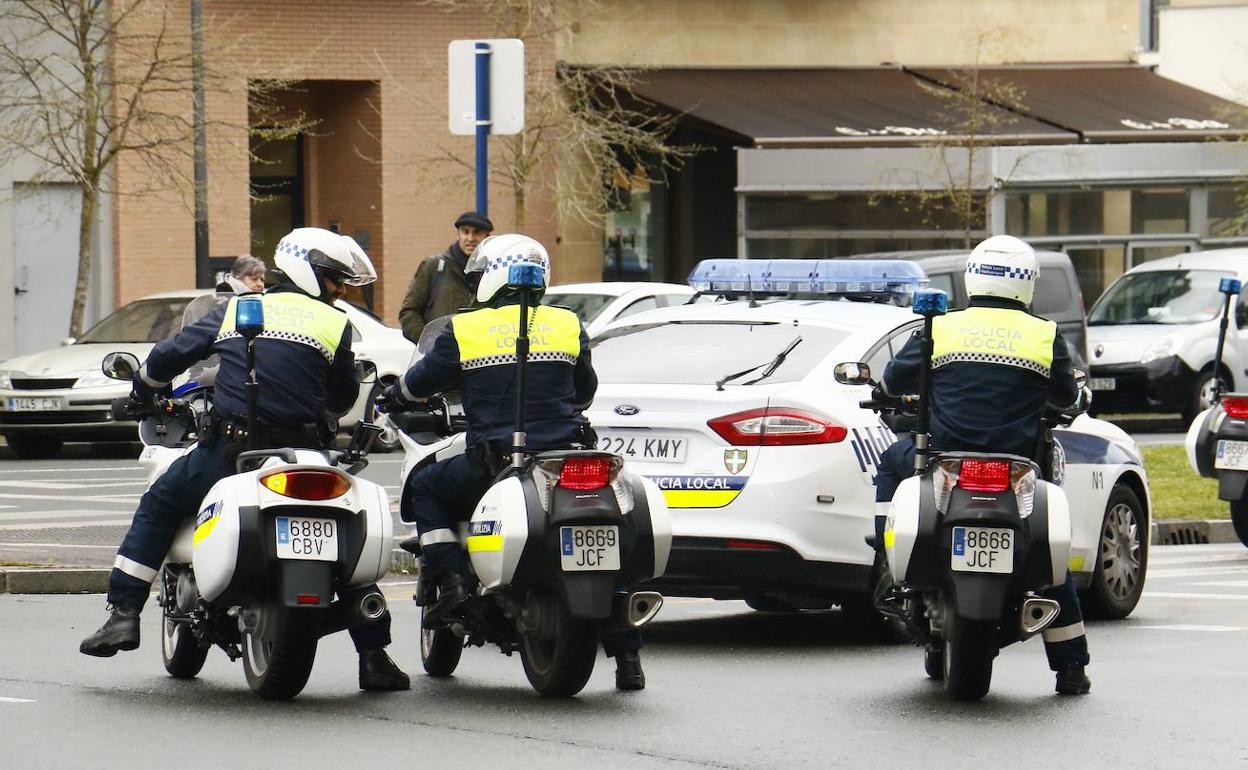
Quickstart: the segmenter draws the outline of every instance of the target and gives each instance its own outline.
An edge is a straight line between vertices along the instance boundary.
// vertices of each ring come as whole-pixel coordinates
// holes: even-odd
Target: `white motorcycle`
[[[181,527],[159,575],[159,604],[162,608],[162,657],[167,673],[176,678],[193,678],[199,673],[213,644],[221,648],[232,661],[242,657],[248,686],[263,699],[281,700],[295,697],[306,686],[320,637],[378,619],[387,608],[381,593],[349,590],[377,582],[389,569],[393,526],[385,488],[354,476],[368,463],[364,456],[378,428],[362,424],[349,448],[341,453],[287,448],[244,451],[237,457],[237,473],[216,483],[201,502],[198,514]],[[177,458],[192,451],[210,398],[211,381],[203,377],[181,384],[170,398],[141,406],[120,398],[113,411],[140,421],[141,463],[149,469],[149,485],[162,475]],[[238,327],[250,345],[263,326],[260,300],[239,300]],[[131,380],[140,363],[130,353],[110,353],[101,366],[109,377]],[[187,317],[200,314],[194,304],[187,309]],[[352,599],[332,601],[335,594],[348,594]]]
[[[522,330],[518,344],[517,446],[510,466],[501,470],[460,531],[479,585],[475,594],[445,617],[427,624],[424,613],[437,601],[437,586],[422,579],[414,597],[422,609],[421,656],[425,671],[436,678],[452,675],[465,647],[494,643],[507,655],[518,649],[529,683],[542,695],[570,697],[582,690],[593,671],[601,634],[641,627],[656,615],[662,604],[662,595],[633,587],[664,574],[671,546],[671,518],[655,483],[628,471],[621,456],[591,449],[533,452],[523,448],[524,369],[527,357],[527,334]],[[392,415],[405,456],[401,519],[415,523],[408,490],[415,473],[423,466],[465,452],[464,420],[456,417],[444,398],[436,397],[424,414]],[[428,351],[449,319],[441,319],[427,326],[416,349],[417,359]],[[528,295],[522,293],[520,330],[527,329]],[[418,537],[403,542],[404,549],[419,554]],[[512,273],[509,284],[522,287],[523,277]]]

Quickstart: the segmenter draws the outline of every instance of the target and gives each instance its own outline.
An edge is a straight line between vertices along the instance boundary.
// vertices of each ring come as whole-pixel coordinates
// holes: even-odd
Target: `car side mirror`
[[[378,368],[374,362],[360,359],[355,362],[355,378],[358,383],[375,381],[378,372]]]
[[[871,378],[870,366],[862,362],[844,362],[837,364],[834,368],[834,378],[836,382],[845,385],[865,385],[870,384]]]
[[[76,338],[72,337],[65,337],[60,340],[60,346],[70,346],[76,342]]]
[[[105,376],[114,379],[128,381],[132,380],[140,367],[138,359],[134,354],[127,352],[114,352],[106,355],[102,361],[101,370]]]

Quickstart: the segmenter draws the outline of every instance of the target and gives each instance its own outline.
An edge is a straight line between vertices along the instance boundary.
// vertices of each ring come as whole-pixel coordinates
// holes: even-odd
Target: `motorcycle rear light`
[[[260,479],[262,485],[277,494],[292,498],[317,501],[334,499],[344,495],[351,489],[351,481],[333,472],[316,470],[292,470],[271,474]]]
[[[610,483],[611,467],[612,463],[610,458],[571,458],[565,460],[559,474],[559,486],[567,489],[578,490],[593,490],[605,487]]]
[[[1243,419],[1248,418],[1248,397],[1238,397],[1226,396],[1221,399],[1221,406],[1228,416],[1238,419]]]
[[[727,549],[771,551],[782,550],[782,546],[778,544],[769,542],[749,540],[731,539],[724,542]]]
[[[713,431],[730,444],[736,446],[768,446],[807,445],[835,443],[845,440],[848,432],[846,428],[817,415],[803,410],[779,407],[766,407],[727,415],[710,420],[706,423]]]
[[[296,600],[298,605],[318,605],[320,602],[320,596],[317,594],[298,594]]]
[[[958,481],[958,486],[966,491],[987,492],[1001,492],[1010,488],[1011,476],[1010,469],[1011,463],[1007,461],[983,460],[963,460],[961,464]]]

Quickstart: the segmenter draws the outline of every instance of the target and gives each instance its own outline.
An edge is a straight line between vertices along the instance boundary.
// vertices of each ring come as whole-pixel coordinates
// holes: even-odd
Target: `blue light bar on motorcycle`
[[[521,262],[508,267],[508,288],[520,290],[530,290],[543,288],[545,284],[543,271],[540,265],[530,262]]]
[[[708,259],[698,263],[690,274],[688,282],[694,290],[704,293],[810,294],[827,296],[864,295],[886,299],[906,298],[929,283],[926,275],[917,263],[905,260],[779,259],[766,260]]]
[[[1230,295],[1241,293],[1242,286],[1242,282],[1236,278],[1224,277],[1220,280],[1219,287],[1219,292]]]
[[[948,297],[944,291],[937,289],[924,289],[914,293],[912,300],[912,309],[914,313],[926,317],[946,314],[948,307]]]
[[[245,296],[239,298],[236,303],[235,318],[235,330],[246,339],[253,339],[264,331],[264,313],[263,302],[259,296]]]

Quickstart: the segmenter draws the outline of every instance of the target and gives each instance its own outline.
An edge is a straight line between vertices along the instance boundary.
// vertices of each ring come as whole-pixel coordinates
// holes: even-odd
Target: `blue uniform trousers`
[[[1073,665],[1086,666],[1090,660],[1079,599],[1072,578],[1068,572],[1065,583],[1042,592],[1043,597],[1058,601],[1060,607],[1058,617],[1042,634],[1050,668],[1055,671]],[[914,459],[916,452],[913,436],[909,435],[892,445],[882,453],[876,474],[876,502],[889,502],[904,479],[914,474]],[[876,516],[876,543],[883,547],[884,516]]]
[[[174,461],[163,475],[157,479],[142,497],[129,530],[122,541],[109,579],[108,600],[112,604],[141,608],[146,601],[153,583],[181,525],[196,514],[204,497],[218,481],[235,473],[235,460],[240,448],[223,440],[201,446]],[[350,630],[357,650],[381,649],[390,643],[390,617],[388,611],[378,621]],[[362,593],[376,586],[348,589],[347,594]]]
[[[422,574],[426,579],[435,580],[446,570],[462,572],[467,572],[468,556],[458,537],[458,526],[469,519],[476,504],[493,483],[493,477],[485,463],[468,454],[463,454],[429,465],[417,471],[410,488],[410,503],[416,519],[422,554]],[[613,657],[618,653],[639,650],[642,645],[639,631],[633,630],[603,634],[602,643],[607,655]]]

